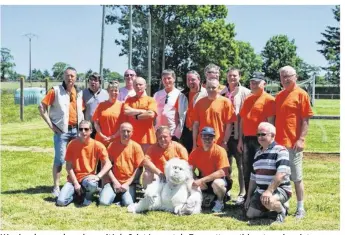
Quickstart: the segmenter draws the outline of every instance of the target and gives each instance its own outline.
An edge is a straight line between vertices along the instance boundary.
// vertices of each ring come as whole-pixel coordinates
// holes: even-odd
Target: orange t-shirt
[[[283,90],[276,95],[276,122],[275,120],[276,128],[276,136],[275,140],[280,144],[291,149],[300,136],[301,130],[301,123],[303,118],[309,118],[313,116],[313,112],[311,106],[308,94],[304,90],[297,86],[291,91]]]
[[[128,122],[132,124],[133,128],[133,133],[132,140],[140,144],[152,144],[156,143],[156,139],[154,126],[153,125],[154,119],[137,120],[136,121],[135,116],[128,116]],[[133,96],[135,97],[128,97],[125,102],[124,107],[124,108],[129,107],[131,107],[135,109],[141,109],[154,111],[157,116],[157,106],[156,102],[153,97],[146,96],[138,98],[139,97]]]
[[[261,95],[257,95],[251,94],[246,98],[240,111],[240,115],[243,121],[243,136],[256,136],[257,130],[259,124],[264,121],[268,121],[267,118],[275,115],[275,101],[274,97],[264,91]]]
[[[234,108],[231,102],[225,97],[220,96],[214,100],[210,100],[207,96],[199,100],[194,107],[193,114],[193,121],[199,121],[199,133],[197,141],[198,146],[202,145],[200,134],[202,129],[207,126],[214,128],[215,132],[215,142],[220,145],[223,140],[225,131],[225,125],[232,122],[236,121],[237,119]]]
[[[145,158],[150,160],[161,172],[164,172],[164,167],[167,161],[175,157],[188,161],[188,153],[184,146],[174,141],[172,141],[171,145],[166,149],[161,148],[158,143],[155,144],[149,147],[145,155]]]
[[[190,129],[191,130],[192,130],[193,124],[192,113],[193,115],[193,107],[194,99],[195,95],[199,92],[191,92],[190,90],[188,100],[188,106],[186,114],[186,127]]]
[[[213,144],[213,145],[209,151],[204,151],[204,149],[200,146],[195,149],[191,153],[188,160],[189,164],[193,166],[194,168],[198,168],[199,171],[202,178],[203,177],[208,176],[216,171],[226,167],[230,167],[229,161],[227,155],[226,150],[220,146],[216,144]]]
[[[113,164],[112,171],[116,179],[122,184],[126,182],[131,177],[132,177],[135,171],[140,165],[144,158],[144,154],[142,150],[140,145],[132,140],[130,140],[128,145],[124,145],[119,141],[114,141],[109,145],[108,150],[110,160]]]
[[[91,174],[96,174],[96,167],[99,160],[104,161],[108,159],[108,155],[107,151],[105,147],[101,142],[94,140],[90,138],[88,145],[82,142],[81,142],[79,138],[73,140],[68,144],[66,152],[65,160],[71,163],[73,170],[78,181],[81,182],[83,178]],[[72,182],[68,175],[67,180],[70,182]]]
[[[102,133],[107,136],[110,136],[116,133],[116,131],[120,129],[119,128],[122,122],[124,122],[123,105],[123,103],[117,100],[116,102],[112,104],[108,101],[101,102],[97,107],[93,115],[92,120],[94,121],[98,121]],[[98,132],[95,139],[101,142],[106,146],[110,143],[103,141]]]
[[[71,92],[71,99],[69,107],[69,120],[68,124],[70,125],[74,125],[77,124],[77,115],[76,96],[76,90],[73,86]],[[52,89],[51,88],[41,102],[48,106],[51,106],[53,103],[55,99],[55,92],[53,88]]]

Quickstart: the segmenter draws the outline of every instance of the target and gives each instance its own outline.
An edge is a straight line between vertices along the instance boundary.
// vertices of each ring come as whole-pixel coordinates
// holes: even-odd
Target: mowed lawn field
[[[37,106],[27,106],[26,110],[30,109],[25,116],[33,117],[29,121],[21,123],[17,120],[13,121],[12,110],[17,108],[12,104],[1,97],[1,146],[1,216],[0,229],[7,230],[159,230],[340,230],[340,161],[339,154],[322,154],[306,153],[304,160],[304,174],[306,194],[305,205],[308,217],[298,222],[291,214],[296,210],[296,199],[294,195],[290,202],[290,214],[283,225],[269,225],[267,220],[259,220],[249,225],[243,214],[241,208],[234,206],[232,202],[227,203],[224,213],[218,214],[213,214],[208,210],[199,215],[187,216],[177,216],[164,212],[150,212],[134,215],[126,212],[126,208],[113,205],[109,207],[100,207],[96,206],[97,196],[94,197],[94,202],[91,206],[81,208],[76,205],[72,204],[65,208],[56,207],[50,193],[52,184],[51,168],[53,159],[52,146],[52,134],[43,121],[37,115]],[[306,151],[311,152],[339,152],[339,140],[340,120],[311,120]],[[231,193],[234,200],[238,193],[238,184],[236,179]],[[67,173],[64,168],[61,183],[61,187],[65,182]],[[237,176],[236,166],[233,167],[235,176]]]

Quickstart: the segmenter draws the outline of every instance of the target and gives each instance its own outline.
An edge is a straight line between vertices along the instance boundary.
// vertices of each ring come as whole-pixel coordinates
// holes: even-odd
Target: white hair
[[[296,70],[291,66],[285,66],[279,69],[279,72],[280,74],[284,73],[282,74],[296,75]]]
[[[267,130],[272,134],[276,135],[276,130],[275,126],[268,122],[261,122],[258,127],[258,130],[262,128],[262,129],[266,129]]]

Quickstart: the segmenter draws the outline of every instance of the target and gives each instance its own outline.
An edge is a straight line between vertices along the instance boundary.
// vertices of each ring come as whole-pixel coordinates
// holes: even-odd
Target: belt
[[[76,125],[68,125],[68,129],[70,130],[76,128],[78,126]]]

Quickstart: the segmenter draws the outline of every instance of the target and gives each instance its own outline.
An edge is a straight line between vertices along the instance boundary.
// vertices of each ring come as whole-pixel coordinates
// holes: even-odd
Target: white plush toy
[[[187,161],[176,158],[172,158],[165,164],[165,171],[166,181],[165,183],[159,180],[157,176],[155,181],[148,185],[143,198],[137,203],[132,204],[127,207],[128,212],[137,213],[150,210],[159,210],[171,212],[180,215],[187,215],[201,213],[202,195],[200,188],[196,189],[192,189],[193,177],[192,170]]]

